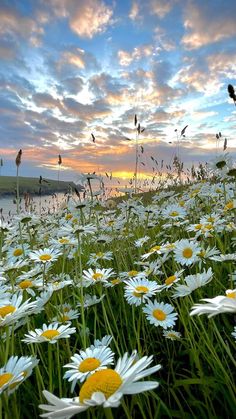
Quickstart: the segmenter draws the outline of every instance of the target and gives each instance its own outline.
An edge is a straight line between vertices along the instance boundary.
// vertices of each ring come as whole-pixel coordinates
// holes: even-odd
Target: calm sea
[[[41,197],[35,196],[27,203],[25,202],[24,198],[21,198],[20,207],[21,212],[32,212],[36,214],[46,214],[56,212],[60,209],[59,208],[68,202],[68,196],[63,193],[59,193],[55,195],[45,195]],[[1,198],[0,196],[0,210],[2,213],[3,218],[7,220],[17,213],[16,206],[16,202],[14,201],[14,197],[7,197]],[[75,198],[69,198],[73,200]]]

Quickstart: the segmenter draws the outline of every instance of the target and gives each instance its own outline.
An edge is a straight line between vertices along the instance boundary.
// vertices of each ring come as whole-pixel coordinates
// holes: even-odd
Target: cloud
[[[47,93],[35,93],[32,97],[32,99],[37,106],[40,107],[48,109],[53,109],[55,108],[62,109],[62,105],[60,101],[61,100],[55,99],[49,94]]]
[[[129,18],[132,20],[136,20],[139,16],[139,10],[140,10],[138,2],[134,1],[133,0],[132,5],[129,15]]]
[[[158,16],[158,17],[162,19],[163,18],[171,11],[176,1],[177,0],[151,0],[150,3],[151,12]]]
[[[105,32],[108,26],[112,24],[113,8],[104,2],[100,0],[49,0],[49,2],[55,15],[61,18],[67,18],[69,22],[69,25],[72,31],[82,38],[87,38],[92,39],[96,35]]]
[[[118,54],[119,64],[122,66],[129,66],[133,61],[137,61],[143,58],[151,56],[154,52],[155,50],[153,46],[151,45],[145,44],[147,45],[142,45],[134,48],[132,52],[130,52],[123,50],[119,50],[117,54]]]
[[[188,2],[184,10],[184,26],[187,32],[182,39],[182,43],[186,49],[190,50],[199,48],[203,46],[217,42],[235,35],[236,32],[235,27],[236,3],[234,1],[225,3],[223,6],[221,2],[217,2],[214,0],[210,0],[206,2],[199,2],[195,3],[192,1]]]
[[[66,98],[63,100],[63,104],[66,112],[68,116],[75,116],[81,118],[82,120],[89,121],[94,121],[92,120],[103,118],[111,114],[111,109],[106,105],[104,101],[100,100],[96,100],[91,104],[84,105],[84,104],[78,102],[72,98]]]
[[[18,10],[2,4],[0,6],[0,34],[3,35],[14,36],[15,40],[17,35],[30,41],[36,42],[34,41],[45,32],[43,27],[38,24],[35,20],[27,16],[23,16]]]

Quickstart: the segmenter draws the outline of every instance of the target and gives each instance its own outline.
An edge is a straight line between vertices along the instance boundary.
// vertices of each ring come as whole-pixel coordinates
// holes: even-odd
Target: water
[[[68,202],[68,195],[63,193],[60,193],[52,195],[45,195],[41,197],[37,196],[32,197],[28,202],[23,198],[21,198],[20,207],[20,212],[32,212],[35,214],[45,214],[57,212],[58,210]],[[16,203],[13,196],[5,197],[0,198],[0,210],[2,210],[2,217],[6,220],[14,216],[17,212],[17,208]],[[75,199],[69,198],[73,200]]]

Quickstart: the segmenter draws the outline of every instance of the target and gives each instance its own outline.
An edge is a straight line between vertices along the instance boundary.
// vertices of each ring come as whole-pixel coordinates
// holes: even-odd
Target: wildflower
[[[83,305],[84,308],[87,308],[93,305],[95,305],[101,302],[105,296],[105,294],[104,294],[99,298],[95,295],[84,294],[84,298]],[[81,302],[76,305],[79,307],[81,307]]]
[[[103,252],[91,253],[88,261],[88,265],[95,265],[101,261],[104,260],[112,260],[113,255],[112,252],[108,251],[109,252]]]
[[[177,312],[172,313],[174,309],[174,307],[169,304],[165,304],[164,302],[159,303],[155,300],[154,302],[149,301],[149,303],[143,308],[143,312],[147,315],[146,316],[150,323],[155,325],[156,326],[160,326],[166,329],[175,325],[176,320],[178,316]]]
[[[27,379],[31,374],[34,367],[38,364],[39,360],[34,357],[29,356],[24,356],[20,357],[16,356],[11,356],[4,367],[0,368],[0,394],[6,390],[8,395],[15,391],[21,383]]]
[[[64,323],[69,322],[74,319],[77,319],[80,315],[80,314],[77,310],[73,310],[69,304],[63,304],[62,308],[56,317],[52,319],[54,321],[58,323]]]
[[[164,288],[169,288],[175,283],[179,281],[181,276],[184,271],[183,269],[179,271],[177,271],[172,275],[166,278],[163,285]]]
[[[1,298],[0,301],[0,327],[7,326],[11,325],[17,321],[21,318],[33,313],[37,305],[36,302],[30,302],[30,298],[24,302],[22,302],[23,298],[23,296],[17,293],[13,295],[6,299]]]
[[[64,378],[70,382],[72,381],[71,391],[73,392],[77,381],[84,382],[88,376],[100,370],[107,368],[107,365],[113,364],[114,354],[111,349],[105,346],[100,346],[93,348],[87,348],[84,350],[79,351],[79,354],[76,354],[71,357],[72,362],[63,366],[70,369],[65,373]]]
[[[176,286],[174,290],[173,298],[183,297],[187,295],[191,294],[192,291],[205,285],[211,281],[213,273],[211,268],[209,268],[206,273],[205,269],[202,273],[198,273],[194,275],[189,275],[184,278],[186,285],[182,285],[182,284]]]
[[[209,299],[211,298],[202,299],[202,301],[204,301],[208,304],[196,304],[192,307],[190,315],[192,316],[198,314],[196,315],[208,314],[209,318],[218,314],[223,313],[229,312],[230,313],[235,313],[236,311],[236,289],[232,290],[227,290],[226,292],[226,296],[219,295],[219,296]]]
[[[53,250],[46,248],[45,249],[41,249],[37,251],[30,252],[29,255],[30,259],[34,260],[35,262],[46,263],[48,263],[57,260],[61,253],[57,250]]]
[[[193,263],[197,262],[199,259],[198,253],[199,253],[201,249],[197,243],[194,243],[186,239],[183,239],[177,242],[176,243],[176,247],[174,251],[174,255],[176,262],[180,263],[182,265],[190,265]]]
[[[140,278],[137,277],[129,280],[125,280],[124,283],[126,284],[125,289],[125,297],[127,300],[129,304],[139,306],[151,297],[155,295],[158,292],[160,292],[160,287],[162,290],[162,287],[158,285],[155,281],[149,281],[148,279],[140,277]]]
[[[173,330],[174,329],[170,329],[168,330],[164,330],[163,332],[163,336],[167,339],[174,341],[175,340],[179,340],[181,337],[181,333]]]
[[[83,285],[86,287],[93,285],[99,282],[107,282],[107,281],[110,277],[114,275],[114,273],[113,269],[109,268],[110,269],[100,269],[92,270],[90,267],[87,271],[85,270],[83,271],[83,275],[82,277],[83,281]]]
[[[62,325],[58,327],[58,323],[54,323],[49,325],[43,324],[43,325],[42,329],[35,329],[35,331],[29,331],[28,334],[24,334],[26,338],[22,340],[24,342],[29,344],[34,343],[38,343],[47,342],[51,344],[55,344],[58,339],[66,338],[70,337],[70,335],[76,332],[76,328],[74,327],[71,328],[69,327],[71,323],[65,324],[67,325]]]
[[[98,371],[88,377],[82,386],[78,397],[72,399],[58,398],[47,391],[43,391],[44,396],[50,404],[48,405],[39,405],[40,408],[49,412],[42,415],[42,417],[55,418],[62,418],[71,417],[76,414],[86,410],[90,407],[100,405],[104,407],[118,407],[122,396],[126,394],[137,394],[146,391],[152,390],[160,384],[156,381],[148,381],[136,382],[141,379],[157,371],[162,367],[159,364],[151,368],[147,368],[153,360],[152,356],[149,357],[145,356],[134,363],[137,354],[134,350],[130,357],[126,352],[123,357],[118,360],[115,369],[107,369]]]
[[[134,243],[135,247],[139,248],[143,246],[149,239],[150,241],[150,237],[149,236],[146,236],[142,237],[136,240],[135,241]]]

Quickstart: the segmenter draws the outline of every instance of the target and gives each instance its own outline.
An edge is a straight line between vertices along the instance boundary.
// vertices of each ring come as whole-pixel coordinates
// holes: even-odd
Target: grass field
[[[233,418],[236,404],[235,385],[235,337],[234,315],[236,311],[235,260],[236,225],[235,220],[235,184],[222,179],[218,182],[204,182],[126,199],[97,204],[96,200],[72,204],[55,214],[38,217],[22,215],[12,221],[12,226],[2,223],[0,229],[0,256],[1,262],[0,291],[0,418],[29,419],[44,414],[54,418],[80,417],[90,419],[116,418],[127,419],[190,418],[212,419]]]
[[[43,180],[41,184],[39,182],[39,178],[25,177],[19,177],[20,192],[21,196],[24,193],[37,194],[38,196],[41,186],[41,194],[48,194],[58,192],[67,192],[70,186],[75,187],[75,184],[72,182],[60,181],[48,179]],[[15,194],[16,186],[16,176],[0,176],[0,196],[7,195],[11,195]]]

